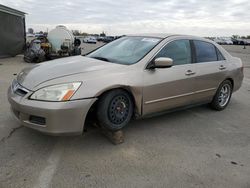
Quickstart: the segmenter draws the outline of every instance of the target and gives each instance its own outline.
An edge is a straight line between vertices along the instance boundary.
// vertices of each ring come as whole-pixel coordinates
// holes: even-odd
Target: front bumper
[[[31,100],[27,99],[27,97],[23,97],[18,95],[12,91],[11,86],[8,91],[8,99],[11,105],[11,108],[13,113],[22,125],[39,131],[47,134],[54,135],[75,135],[82,134],[84,126],[85,119],[88,112],[93,103],[98,99],[96,98],[78,100],[63,102],[50,102]]]

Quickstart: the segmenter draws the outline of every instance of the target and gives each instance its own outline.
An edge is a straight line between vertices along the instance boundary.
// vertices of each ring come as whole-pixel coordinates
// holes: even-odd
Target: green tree
[[[78,36],[76,35],[80,35],[80,34],[79,30],[72,30],[73,35]]]
[[[104,30],[100,35],[101,37],[105,37],[106,35],[104,32]]]
[[[236,39],[240,37],[239,35],[232,35],[232,38]]]

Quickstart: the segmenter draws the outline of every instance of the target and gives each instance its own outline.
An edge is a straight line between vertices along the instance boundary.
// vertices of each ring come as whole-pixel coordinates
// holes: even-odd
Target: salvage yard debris
[[[31,41],[31,42],[26,44],[27,48],[24,54],[24,59],[26,62],[33,63],[37,63],[42,62],[46,60],[50,60],[54,58],[69,56],[79,55],[81,54],[81,50],[80,45],[81,45],[81,41],[73,36],[72,32],[67,29],[66,27],[62,26],[57,26],[56,28],[52,30],[48,33],[48,37],[46,36],[39,36]]]

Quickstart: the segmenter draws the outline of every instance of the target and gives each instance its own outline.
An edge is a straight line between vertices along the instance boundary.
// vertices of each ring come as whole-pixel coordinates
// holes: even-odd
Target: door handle
[[[193,75],[196,73],[191,70],[187,70],[185,74],[188,76]]]
[[[220,65],[219,70],[223,70],[227,68],[223,65]]]

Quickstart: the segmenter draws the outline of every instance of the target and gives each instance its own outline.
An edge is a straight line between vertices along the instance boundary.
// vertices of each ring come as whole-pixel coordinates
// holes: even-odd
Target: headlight
[[[68,101],[74,94],[80,86],[81,84],[81,82],[75,82],[73,83],[68,83],[56,85],[50,86],[43,88],[40,89],[36,91],[31,95],[30,99],[48,101]]]

